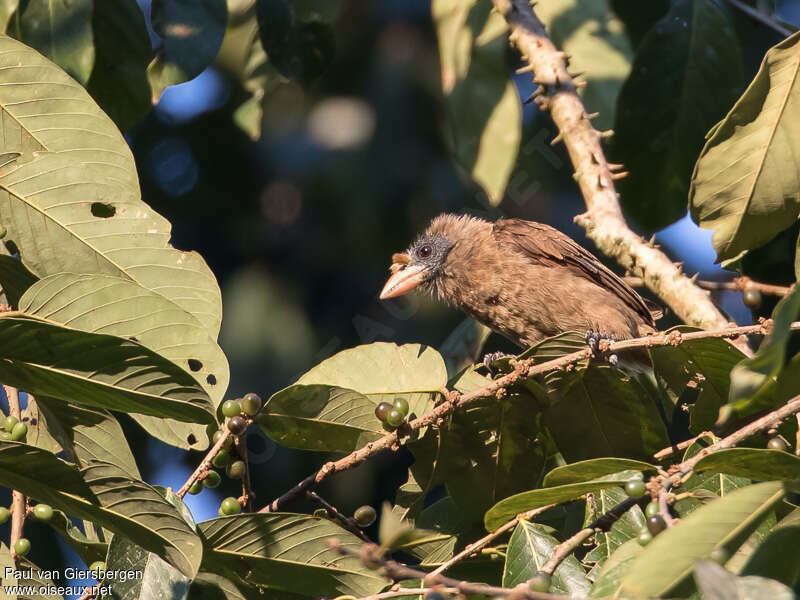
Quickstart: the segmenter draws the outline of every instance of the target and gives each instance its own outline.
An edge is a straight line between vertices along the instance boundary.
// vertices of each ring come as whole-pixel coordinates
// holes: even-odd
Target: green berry
[[[386,424],[396,428],[402,424],[405,420],[405,416],[398,410],[393,408],[387,415],[386,420]]]
[[[552,576],[550,574],[542,572],[537,572],[535,576],[529,580],[528,584],[531,591],[538,592],[547,592],[550,588],[552,580]]]
[[[27,435],[28,429],[27,425],[24,423],[16,423],[11,432],[11,441],[23,441]]]
[[[637,541],[641,546],[645,546],[651,542],[654,536],[647,530],[643,530],[640,534],[637,539]]]
[[[236,479],[241,479],[245,475],[246,469],[246,465],[244,461],[240,460],[237,460],[230,463],[226,469],[226,473],[229,478]]]
[[[11,513],[8,509],[4,507],[0,507],[0,524],[5,524],[3,523],[7,522],[10,517]]]
[[[645,484],[642,480],[638,479],[633,479],[626,482],[624,486],[624,489],[627,495],[631,498],[640,498],[644,496],[646,492],[646,488]]]
[[[53,516],[53,508],[49,505],[40,503],[35,506],[33,510],[33,515],[37,520],[42,521],[49,521]]]
[[[20,556],[24,556],[30,551],[31,545],[30,541],[26,538],[20,538],[15,542],[14,546],[14,550],[16,554]]]
[[[711,552],[710,557],[711,560],[721,565],[723,565],[729,561],[731,557],[731,553],[726,547],[722,546],[716,548]]]
[[[655,516],[660,514],[660,507],[658,502],[651,502],[646,505],[645,512],[646,517],[650,517]]]
[[[0,441],[11,441],[11,434],[3,429],[4,430],[0,430]]]
[[[107,564],[103,561],[96,561],[91,564],[89,568],[90,572],[97,574],[107,569]]]
[[[652,535],[655,536],[665,530],[667,526],[665,521],[663,517],[659,514],[649,517],[646,522],[647,528]]]
[[[373,524],[376,519],[376,510],[371,506],[365,505],[358,508],[354,513],[353,517],[359,527],[367,527]]]
[[[220,468],[225,467],[229,463],[230,459],[230,455],[228,451],[222,448],[214,457],[212,460],[212,464],[216,467]]]
[[[221,481],[221,477],[218,472],[213,470],[209,470],[203,480],[203,486],[210,488],[215,488],[219,485]]]
[[[385,422],[383,424],[382,422],[382,427],[385,431],[389,432],[393,432],[398,428],[393,426],[392,426]]]
[[[16,424],[19,423],[19,419],[12,415],[6,417],[4,426],[6,431],[11,432]]]
[[[392,405],[387,402],[380,402],[375,409],[375,415],[381,422],[385,423],[387,417],[389,413],[392,409]]]
[[[328,518],[329,516],[327,509],[323,508],[319,508],[314,511],[313,515],[314,517],[323,518]]]
[[[242,411],[249,416],[254,416],[259,413],[263,405],[261,397],[254,393],[247,393],[241,400]]]
[[[196,495],[200,493],[202,490],[204,486],[203,487],[203,482],[199,480],[196,480],[190,487],[187,492],[192,495]]]
[[[779,436],[775,436],[768,440],[767,444],[767,448],[775,450],[786,451],[788,448],[788,444]]]
[[[226,417],[233,417],[239,415],[242,411],[241,403],[237,400],[227,400],[222,404],[221,413]]]
[[[762,295],[760,291],[756,289],[752,288],[748,288],[742,291],[742,300],[745,305],[749,308],[754,309],[758,308],[761,304],[762,300]]]
[[[247,426],[247,422],[242,416],[236,415],[228,420],[227,427],[232,434],[237,436],[241,434],[246,430]]]
[[[404,418],[408,415],[409,411],[409,406],[408,402],[405,398],[401,397],[396,397],[394,400],[392,405],[394,409],[398,411],[402,414]]]
[[[222,436],[226,434],[226,432],[222,430],[217,430],[213,435],[212,440],[213,444],[216,444]],[[223,448],[226,449],[230,448],[234,440],[232,436],[228,436],[224,444],[223,443]]]
[[[224,515],[233,515],[237,514],[241,512],[241,507],[237,499],[233,497],[226,497],[222,502],[218,511]]]

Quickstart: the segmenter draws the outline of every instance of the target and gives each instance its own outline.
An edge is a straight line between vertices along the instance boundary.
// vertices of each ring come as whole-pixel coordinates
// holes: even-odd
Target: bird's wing
[[[527,257],[532,263],[545,266],[566,266],[578,275],[589,279],[614,293],[652,325],[655,310],[648,307],[646,301],[618,276],[605,266],[593,255],[563,233],[545,224],[518,219],[502,219],[495,222],[493,228],[493,235],[498,244],[511,248]]]

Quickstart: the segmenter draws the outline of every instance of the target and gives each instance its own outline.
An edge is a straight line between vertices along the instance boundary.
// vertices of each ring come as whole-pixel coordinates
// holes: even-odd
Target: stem
[[[704,431],[698,435],[674,445],[660,450],[653,455],[654,459],[658,461],[661,461],[669,457],[678,452],[686,449],[699,439],[706,437],[714,438],[714,434],[709,431]]]
[[[763,294],[783,297],[789,294],[793,286],[781,286],[757,282],[745,276],[736,277],[729,281],[717,281],[695,280],[695,285],[703,289],[711,291],[729,290],[734,291],[742,291],[746,289],[752,289],[757,290]],[[644,280],[639,277],[628,276],[623,279],[633,287],[641,287],[645,285]]]
[[[253,512],[253,501],[255,496],[251,486],[249,462],[247,455],[247,448],[246,431],[241,435],[236,437],[234,442],[236,446],[238,455],[245,465],[245,470],[242,476],[242,489],[243,507],[245,512]]]
[[[231,434],[230,430],[224,425],[222,425],[224,433],[219,439],[211,448],[198,466],[178,491],[177,495],[182,498],[184,497],[193,483],[205,475],[209,468],[214,457],[223,447]]]
[[[27,501],[23,493],[16,490],[12,490],[12,503],[11,507],[12,517],[9,545],[12,559],[16,561],[17,557],[14,547],[16,542],[22,537],[24,521],[27,515]],[[8,400],[9,410],[9,415],[21,420],[21,414],[19,398],[19,394],[17,388],[4,385],[5,392]]]
[[[316,493],[312,491],[307,493],[308,497],[322,506],[331,516],[335,518],[348,530],[366,542],[372,543],[372,540],[363,532],[354,519],[346,516]]]
[[[726,0],[728,3],[747,15],[754,20],[772,29],[785,38],[790,36],[793,32],[770,17],[747,5],[739,0]]]

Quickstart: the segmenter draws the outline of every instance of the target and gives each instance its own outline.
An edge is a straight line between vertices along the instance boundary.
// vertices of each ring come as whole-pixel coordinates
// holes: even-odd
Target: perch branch
[[[540,86],[534,98],[540,109],[549,111],[559,131],[557,138],[563,141],[575,170],[575,177],[585,201],[587,211],[575,217],[575,221],[586,230],[587,235],[604,254],[614,258],[627,270],[641,275],[646,285],[665,302],[685,323],[704,329],[723,328],[729,320],[718,310],[704,290],[695,285],[667,255],[632,231],[623,216],[614,184],[615,173],[606,158],[600,141],[612,132],[599,132],[592,125],[577,91],[577,87],[566,66],[564,53],[558,50],[548,36],[544,26],[535,14],[528,0],[493,0],[495,7],[506,19],[510,27],[510,40],[518,49],[535,75],[534,82]],[[740,341],[738,347],[749,356],[751,350]]]
[[[336,519],[346,529],[367,543],[372,543],[372,540],[363,532],[354,519],[348,517],[342,513],[322,497],[313,491],[309,491],[307,494],[309,498],[316,502],[326,510],[330,516]]]
[[[792,31],[782,25],[770,17],[749,6],[740,0],[725,0],[731,5],[747,15],[754,20],[772,29],[785,38],[791,35]]]
[[[507,388],[525,378],[559,369],[594,356],[589,347],[536,365],[531,359],[515,361],[513,371],[489,382],[483,386],[465,394],[450,391],[446,392],[446,400],[429,412],[413,420],[397,430],[359,448],[339,460],[328,462],[258,512],[273,512],[310,490],[336,472],[347,470],[359,465],[371,457],[385,450],[398,450],[402,437],[421,428],[438,424],[458,407],[466,406],[484,398],[504,394]],[[659,333],[639,338],[608,343],[605,349],[606,353],[618,353],[640,348],[675,346],[687,341],[706,338],[725,338],[734,339],[742,335],[755,334],[764,335],[768,333],[773,322],[767,320],[760,324],[685,333]],[[800,321],[791,324],[791,330],[800,330]]]
[[[709,431],[704,431],[698,435],[686,440],[658,451],[653,456],[656,461],[661,461],[669,457],[678,452],[686,449],[699,439],[705,437],[714,437],[713,433]]]
[[[15,543],[22,537],[23,527],[27,514],[27,501],[23,493],[16,490],[12,490],[12,504],[11,506],[12,518],[9,545],[12,559],[16,561]],[[4,386],[5,392],[8,400],[9,412],[9,416],[13,416],[21,421],[21,414],[18,389],[13,387]]]
[[[695,280],[694,284],[703,289],[711,291],[727,290],[738,291],[743,291],[746,289],[754,289],[766,295],[785,296],[792,290],[792,286],[781,286],[757,282],[745,276],[740,276],[728,281],[717,281]],[[644,280],[639,277],[631,277],[624,277],[625,282],[634,287],[641,287],[645,285]]]

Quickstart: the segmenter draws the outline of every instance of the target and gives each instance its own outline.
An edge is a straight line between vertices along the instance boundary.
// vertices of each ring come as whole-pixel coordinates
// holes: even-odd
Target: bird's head
[[[379,296],[383,300],[393,298],[403,295],[420,286],[427,288],[441,275],[445,261],[454,244],[442,233],[432,232],[430,228],[421,236],[403,253],[397,253],[392,256],[391,274]]]

